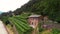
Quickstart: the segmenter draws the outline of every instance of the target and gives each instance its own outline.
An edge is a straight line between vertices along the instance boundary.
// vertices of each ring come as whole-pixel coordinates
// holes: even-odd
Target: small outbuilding
[[[30,25],[30,26],[34,28],[38,26],[38,24],[41,20],[42,16],[41,18],[41,15],[31,15],[28,17],[28,21]]]

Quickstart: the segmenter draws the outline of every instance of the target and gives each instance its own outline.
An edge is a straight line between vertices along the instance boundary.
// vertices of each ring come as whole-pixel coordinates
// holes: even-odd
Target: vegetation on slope
[[[60,30],[58,29],[57,29],[53,28],[55,29],[46,30],[41,32],[40,34],[60,34]]]
[[[17,30],[19,34],[29,34],[27,33],[31,34],[32,30],[32,29],[29,25],[26,18],[24,18],[26,17],[22,15],[20,16],[14,16],[9,18],[9,21],[13,23],[16,27]],[[25,16],[28,17],[28,15]],[[23,18],[22,19],[22,17],[23,17]]]
[[[16,15],[18,15],[22,13],[23,12],[30,13],[34,13],[39,14],[43,16],[46,16],[47,15],[50,19],[55,21],[60,22],[60,0],[30,0],[29,2],[24,5],[20,8],[18,8],[15,10],[14,11],[14,12],[10,12],[12,11],[5,13],[2,14],[6,15],[4,14],[9,15],[11,16],[12,14],[13,13]]]
[[[20,8],[18,8],[20,11],[30,13],[28,12],[32,13],[41,14],[39,15],[47,16],[45,15],[49,16],[50,19],[58,22],[60,21],[60,0],[31,0],[26,4],[24,5]],[[18,11],[17,9],[16,13]]]
[[[29,2],[21,7],[21,8],[16,9],[14,12],[12,12],[12,13],[14,13],[15,15],[18,15],[21,14],[22,12],[26,12],[26,13],[35,13],[35,14],[39,14],[43,16],[46,16],[46,15],[49,17],[49,19],[53,20],[54,21],[60,22],[60,0],[31,0]],[[16,28],[17,28],[18,32],[21,32],[22,31],[22,32],[26,33],[26,30],[25,29],[27,29],[27,27],[30,28],[30,27],[27,26],[27,27],[25,27],[26,26],[27,20],[26,19],[27,19],[27,16],[26,15],[23,15],[23,16],[14,16],[10,18],[9,19],[12,23],[16,25]],[[7,16],[11,17],[9,15],[12,15],[11,12],[9,14],[8,13],[4,13],[4,16],[6,16],[6,17],[2,17],[2,21],[6,22],[8,19],[7,19]],[[18,30],[21,29],[21,31]],[[25,26],[23,24],[25,24]],[[20,24],[20,23],[22,23]],[[57,34],[57,33],[55,32]],[[58,32],[58,31],[57,31]]]

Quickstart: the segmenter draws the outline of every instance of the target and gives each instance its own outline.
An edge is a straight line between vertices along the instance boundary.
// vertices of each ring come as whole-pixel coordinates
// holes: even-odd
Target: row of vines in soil
[[[29,25],[27,21],[26,17],[28,17],[28,15],[21,15],[19,16],[14,16],[9,18],[9,21],[13,23],[15,26],[19,34],[31,34],[32,30],[33,30]]]

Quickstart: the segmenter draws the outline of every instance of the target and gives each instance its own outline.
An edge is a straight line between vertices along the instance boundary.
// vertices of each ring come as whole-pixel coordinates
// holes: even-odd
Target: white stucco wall
[[[8,34],[4,25],[2,21],[0,21],[0,34]]]

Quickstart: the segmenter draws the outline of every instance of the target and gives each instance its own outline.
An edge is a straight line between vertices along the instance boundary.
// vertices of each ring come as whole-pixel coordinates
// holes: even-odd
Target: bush
[[[60,34],[60,30],[58,29],[52,29],[52,34]]]
[[[39,28],[39,32],[41,32],[45,30],[43,28]]]

